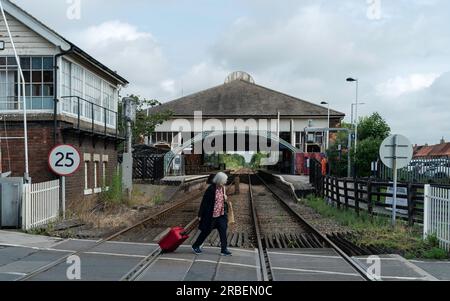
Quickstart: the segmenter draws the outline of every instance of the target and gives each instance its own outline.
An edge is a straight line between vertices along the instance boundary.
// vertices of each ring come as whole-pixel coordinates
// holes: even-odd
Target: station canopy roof
[[[201,111],[203,116],[222,118],[265,117],[276,117],[279,111],[282,117],[315,118],[328,116],[328,109],[322,106],[255,84],[253,78],[245,72],[235,72],[228,76],[224,84],[196,93],[168,102],[156,107],[149,109],[150,114],[169,110],[173,112],[173,117],[189,117],[194,116],[194,111]],[[346,114],[333,110],[330,111],[331,118],[344,118]]]

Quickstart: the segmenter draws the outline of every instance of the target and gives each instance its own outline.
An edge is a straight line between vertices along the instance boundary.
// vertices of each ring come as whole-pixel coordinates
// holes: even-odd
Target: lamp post
[[[355,82],[356,84],[356,94],[355,113],[355,154],[357,151],[358,133],[358,106],[359,102],[358,98],[359,86],[359,80],[354,78],[347,78],[346,82]],[[353,113],[353,110],[352,111]]]
[[[329,144],[330,128],[330,106],[329,102],[326,102],[324,101],[320,103],[323,105],[327,105],[328,107],[328,123],[327,127],[328,127],[327,131],[326,144],[326,150],[330,149],[329,148]]]
[[[356,104],[357,103],[352,103],[351,108],[351,125],[354,126],[354,113],[353,115],[354,111],[354,108]],[[358,105],[364,105],[367,103],[358,103]]]

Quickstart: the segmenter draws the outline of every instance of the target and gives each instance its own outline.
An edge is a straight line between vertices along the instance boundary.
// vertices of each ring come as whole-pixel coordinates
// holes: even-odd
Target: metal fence
[[[23,217],[22,226],[24,230],[28,230],[42,226],[43,226],[59,218],[60,190],[60,184],[59,180],[55,180],[47,182],[31,184],[24,184],[23,189],[23,211],[22,215]]]
[[[446,157],[440,157],[436,158],[429,158],[413,159],[408,166],[398,171],[398,180],[405,182],[410,182],[428,184],[428,183],[433,184],[433,183],[440,184],[450,184],[450,158]],[[392,169],[388,168],[383,164],[379,164],[379,177],[384,180],[393,180],[393,174]]]
[[[440,247],[450,252],[450,188],[445,188],[436,186],[426,185],[425,186],[424,219],[424,236],[425,238],[431,235],[436,235],[440,243]]]

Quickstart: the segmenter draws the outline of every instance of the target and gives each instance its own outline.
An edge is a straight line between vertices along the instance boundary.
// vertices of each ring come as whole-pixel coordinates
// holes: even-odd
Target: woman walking
[[[200,221],[199,228],[201,232],[195,243],[194,243],[192,247],[195,254],[202,254],[200,247],[213,230],[217,229],[219,233],[221,244],[221,255],[226,256],[231,256],[232,254],[227,247],[227,230],[228,224],[227,207],[226,202],[227,198],[225,188],[228,177],[225,173],[220,172],[213,178],[213,184],[208,187],[203,197],[198,216]]]

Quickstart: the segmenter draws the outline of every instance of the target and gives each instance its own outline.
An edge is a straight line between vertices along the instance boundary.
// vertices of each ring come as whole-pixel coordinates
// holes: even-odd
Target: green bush
[[[118,172],[115,172],[110,182],[109,191],[104,191],[107,189],[103,189],[103,191],[101,195],[100,196],[100,200],[105,202],[108,203],[122,203],[124,200],[123,194],[122,179],[122,175],[121,171],[116,171]]]
[[[430,235],[427,239],[423,240],[421,226],[409,227],[405,222],[399,221],[394,229],[389,218],[380,216],[370,216],[367,212],[361,211],[359,217],[353,209],[349,210],[344,209],[340,210],[328,204],[321,198],[310,196],[304,202],[314,209],[320,214],[325,217],[334,219],[340,224],[349,228],[357,234],[353,242],[358,245],[373,246],[386,249],[403,255],[409,259],[415,258],[434,259],[449,259],[449,254],[439,247],[439,241],[436,235]]]

